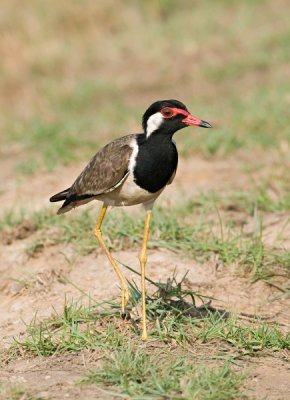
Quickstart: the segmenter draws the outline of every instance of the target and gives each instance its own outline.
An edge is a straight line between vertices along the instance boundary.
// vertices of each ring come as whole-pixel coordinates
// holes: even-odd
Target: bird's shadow
[[[146,279],[156,290],[146,295],[146,312],[148,321],[158,321],[160,325],[164,319],[169,315],[179,318],[188,317],[186,318],[201,319],[208,318],[213,315],[220,319],[225,320],[229,318],[230,313],[224,309],[216,308],[212,306],[212,300],[218,300],[193,291],[185,287],[185,282],[188,271],[181,280],[177,280],[175,271],[173,276],[167,279],[166,282],[156,282],[146,277]],[[141,314],[141,292],[134,280],[128,282],[130,293],[130,300],[127,308],[127,312],[123,314],[123,318],[131,321],[134,328],[138,331],[138,324]],[[137,275],[141,275],[132,268],[126,265],[122,264],[126,268]],[[197,302],[202,304],[197,306]]]

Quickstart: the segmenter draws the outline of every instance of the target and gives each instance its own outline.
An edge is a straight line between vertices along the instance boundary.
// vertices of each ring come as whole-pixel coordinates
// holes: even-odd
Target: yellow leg
[[[121,283],[122,291],[122,300],[121,305],[122,313],[124,313],[129,300],[129,293],[126,281],[119,268],[112,256],[105,243],[102,236],[101,227],[104,218],[108,207],[103,204],[103,206],[96,224],[94,232],[96,237],[104,251],[119,279]]]
[[[142,301],[142,340],[146,340],[148,337],[147,333],[146,318],[146,298],[145,277],[145,269],[147,258],[147,245],[149,233],[150,221],[151,215],[151,211],[147,211],[145,222],[144,231],[143,241],[141,251],[139,257],[141,268],[141,279]]]

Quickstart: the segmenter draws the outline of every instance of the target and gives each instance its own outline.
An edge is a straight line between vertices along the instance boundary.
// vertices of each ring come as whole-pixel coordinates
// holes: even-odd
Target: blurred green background
[[[115,137],[139,131],[141,115],[150,104],[157,99],[176,98],[184,102],[192,113],[212,123],[216,128],[206,135],[203,130],[185,131],[175,136],[183,157],[197,152],[205,157],[222,157],[244,149],[255,157],[256,152],[271,150],[287,152],[290,148],[289,107],[290,103],[290,32],[288,0],[226,0],[184,1],[162,0],[133,1],[109,0],[31,1],[2,0],[0,19],[0,87],[0,135],[0,157],[15,157],[18,171],[32,173],[39,169],[48,170],[75,160],[88,158],[103,144]]]

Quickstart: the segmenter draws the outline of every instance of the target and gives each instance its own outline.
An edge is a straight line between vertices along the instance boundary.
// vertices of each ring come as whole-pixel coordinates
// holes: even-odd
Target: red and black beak
[[[212,128],[212,125],[205,121],[190,114],[189,114],[181,121],[184,122],[186,125],[191,126],[197,126],[205,128]]]

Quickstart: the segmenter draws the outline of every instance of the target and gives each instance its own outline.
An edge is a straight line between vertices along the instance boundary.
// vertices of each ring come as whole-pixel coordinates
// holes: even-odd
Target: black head
[[[188,126],[193,125],[209,128],[212,126],[210,124],[198,118],[191,115],[184,104],[177,100],[163,100],[154,102],[146,111],[143,116],[142,125],[147,138],[154,132],[161,131],[173,135],[177,131]]]

